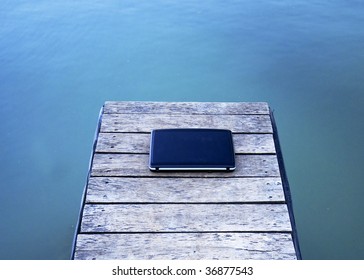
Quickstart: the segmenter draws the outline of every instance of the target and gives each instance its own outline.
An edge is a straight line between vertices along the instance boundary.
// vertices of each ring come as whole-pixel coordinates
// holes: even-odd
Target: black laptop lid
[[[231,130],[215,129],[158,129],[151,132],[150,157],[149,166],[152,171],[164,170],[235,170],[235,157]]]

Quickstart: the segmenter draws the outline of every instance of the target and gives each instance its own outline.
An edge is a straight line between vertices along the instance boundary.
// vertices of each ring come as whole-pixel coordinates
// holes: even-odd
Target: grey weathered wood
[[[108,177],[91,177],[88,184],[86,203],[133,203],[138,202],[145,203],[149,202],[164,203],[182,203],[187,202],[198,203],[215,202],[213,203],[258,202],[284,202],[285,200],[281,181],[279,177],[260,178],[165,178],[142,178]]]
[[[153,129],[170,128],[206,128],[229,129],[233,132],[248,133],[272,133],[272,129],[270,117],[269,115],[183,115],[165,114],[112,114],[104,114],[102,118],[101,127],[101,132],[149,132]]]
[[[150,145],[150,134],[138,133],[100,133],[97,140],[96,152],[109,153],[149,153]],[[235,153],[239,154],[244,153],[275,153],[273,134],[234,134],[233,136]]]
[[[174,102],[106,102],[104,106],[83,207],[81,222],[75,246],[75,259],[296,259],[296,253],[292,238],[292,227],[280,176],[280,172],[273,137],[273,132],[268,103]],[[150,130],[161,128],[187,128],[219,128],[232,130],[236,155],[237,169],[233,172],[151,172],[148,168]]]
[[[134,113],[138,114],[142,113],[155,114],[167,114],[172,112],[174,114],[222,114],[226,115],[249,114],[269,114],[269,108],[267,102],[147,102],[129,101],[125,102],[119,101],[109,101],[104,103],[104,114],[116,113],[121,114],[127,114]]]
[[[292,241],[291,234],[283,233],[183,233],[166,234],[80,234],[78,238],[75,259],[87,259],[110,260],[126,259],[133,260],[141,259],[160,260],[170,259],[187,260],[213,259],[228,260],[261,260],[268,259],[272,260],[276,259],[291,260],[296,259],[295,252]]]
[[[148,167],[149,156],[142,154],[95,154],[91,174],[93,176],[137,176],[160,177],[211,177],[257,177],[280,176],[278,163],[275,155],[236,155],[236,169],[232,172],[151,172]]]
[[[222,231],[291,231],[290,221],[286,204],[179,204],[85,204],[81,228],[81,232],[199,232]]]

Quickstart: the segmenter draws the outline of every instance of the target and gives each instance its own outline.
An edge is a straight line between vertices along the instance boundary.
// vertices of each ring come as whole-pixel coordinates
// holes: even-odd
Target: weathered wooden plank
[[[265,177],[280,176],[279,168],[276,156],[274,155],[236,155],[236,169],[232,172],[220,172],[216,171],[206,172],[151,172],[148,167],[149,155],[141,154],[95,154],[91,171],[91,176],[136,176],[159,177],[239,177]]]
[[[132,133],[100,133],[97,140],[96,152],[109,153],[149,153],[150,139],[150,134]],[[233,137],[235,153],[275,153],[273,134],[233,134]]]
[[[259,178],[165,178],[135,178],[113,177],[91,177],[88,184],[86,203],[132,203],[139,202],[144,203],[148,202],[161,203],[179,203],[188,202],[192,203],[221,202],[225,203],[240,202],[284,202],[285,200],[281,181],[279,177]]]
[[[165,115],[149,114],[104,114],[102,118],[101,127],[101,132],[149,132],[153,129],[170,128],[204,128],[225,129],[229,129],[233,132],[242,133],[273,133],[270,117],[269,115],[183,115],[163,114]]]
[[[267,102],[189,102],[146,102],[138,101],[134,102],[126,101],[128,102],[116,101],[107,101],[104,106],[104,113],[107,114],[115,113],[122,114],[136,113],[137,114],[143,113],[154,114],[166,114],[170,113],[177,114],[223,114],[227,115],[232,114],[269,114],[269,108]]]
[[[114,260],[123,259],[138,260],[157,259],[161,260],[166,259],[191,260],[209,259],[226,260],[287,260],[296,259],[296,255],[294,249],[292,241],[291,234],[281,233],[191,233],[187,234],[181,233],[166,234],[162,233],[160,234],[82,234],[78,235],[75,259],[78,260],[96,259],[101,260]]]
[[[291,231],[291,226],[286,204],[179,204],[86,204],[84,208],[81,227],[81,232],[145,232],[200,232],[223,231]]]

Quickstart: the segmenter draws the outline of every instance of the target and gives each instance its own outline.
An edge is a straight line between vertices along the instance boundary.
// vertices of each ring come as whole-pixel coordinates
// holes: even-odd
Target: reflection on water
[[[303,257],[309,259],[364,259],[364,222],[361,214],[364,209],[361,199],[364,195],[362,161],[364,154],[363,116],[362,112],[364,83],[361,77],[364,71],[364,7],[361,1],[234,1],[184,2],[152,1],[64,1],[53,3],[46,1],[2,1],[0,12],[0,91],[2,98],[0,103],[1,129],[1,188],[0,205],[1,221],[0,259],[69,259],[73,234],[87,171],[93,136],[99,110],[105,100],[200,101],[268,101],[275,113],[292,193]]]

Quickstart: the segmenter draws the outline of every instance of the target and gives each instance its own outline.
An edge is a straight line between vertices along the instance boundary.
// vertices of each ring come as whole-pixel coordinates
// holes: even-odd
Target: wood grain
[[[158,234],[82,234],[78,235],[75,259],[80,260],[92,259],[103,260],[164,260],[168,259],[185,260],[199,260],[203,259],[230,260],[294,260],[296,257],[292,241],[291,235],[284,233],[179,233],[168,234],[162,233]]]
[[[219,171],[204,172],[151,172],[148,167],[149,156],[142,154],[95,154],[94,156],[91,174],[93,176],[121,176],[166,177],[237,177],[263,177],[280,176],[278,163],[275,155],[237,155],[235,159],[236,161],[236,169],[232,172],[217,172]]]
[[[134,133],[100,133],[97,140],[96,152],[103,153],[149,153],[150,147],[150,134]],[[270,154],[275,153],[273,134],[233,134],[234,147],[235,153],[239,154],[248,153],[266,153]]]
[[[138,114],[142,113],[155,114],[169,114],[169,113],[186,115],[197,114],[220,114],[224,115],[249,114],[269,114],[269,108],[267,102],[157,102],[119,101],[106,101],[104,107],[104,114]]]
[[[81,232],[172,232],[198,232],[221,231],[291,231],[291,227],[286,204],[179,204],[85,204],[82,220]]]
[[[134,178],[112,177],[91,177],[88,184],[86,203],[132,203],[139,202],[144,203],[148,202],[153,203],[201,203],[212,202],[216,203],[255,202],[284,202],[285,200],[281,181],[279,177],[260,178]]]
[[[269,115],[184,115],[166,114],[113,114],[104,114],[102,118],[101,127],[101,132],[149,132],[153,129],[174,128],[204,128],[227,129],[231,130],[232,132],[245,133],[272,133],[272,129],[270,117]]]

